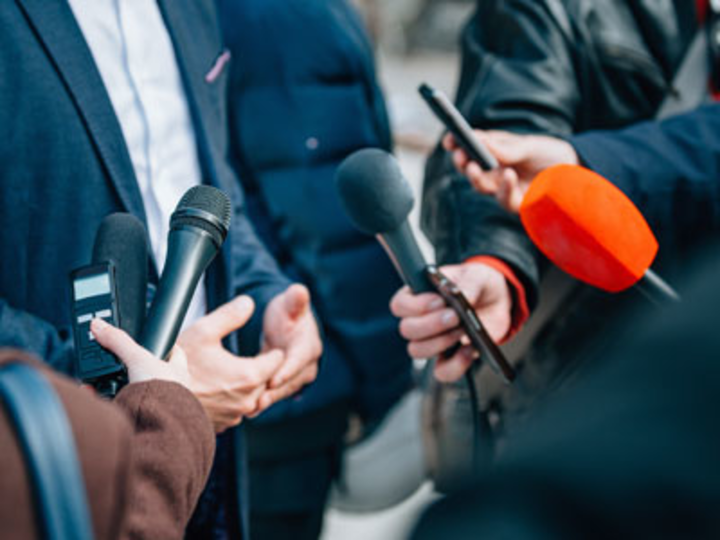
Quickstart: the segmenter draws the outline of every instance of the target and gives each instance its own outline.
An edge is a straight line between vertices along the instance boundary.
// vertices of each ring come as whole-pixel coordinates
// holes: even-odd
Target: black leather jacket
[[[612,129],[653,117],[671,88],[673,78],[697,29],[695,2],[688,0],[478,0],[477,9],[462,36],[463,65],[457,100],[460,109],[475,127],[530,133],[543,133],[562,137],[592,129]],[[493,199],[476,193],[465,178],[456,173],[445,152],[438,149],[428,162],[423,198],[423,228],[436,247],[439,263],[458,263],[476,255],[494,255],[510,264],[524,283],[532,309],[536,302],[543,259],[538,255],[517,219],[503,211]],[[567,299],[533,344],[524,364],[532,367],[539,363],[549,366],[538,378],[538,388],[544,388],[572,358],[580,357],[599,341],[617,337],[604,335],[602,329],[614,310],[622,309],[622,299],[583,286]]]
[[[476,11],[463,33],[462,42],[463,63],[457,103],[472,125],[486,129],[500,129],[528,133],[543,133],[562,137],[592,129],[613,129],[653,117],[672,86],[673,76],[697,30],[695,3],[690,0],[478,0]],[[513,266],[527,287],[531,303],[535,302],[538,277],[538,260],[518,221],[506,215],[491,199],[475,194],[466,181],[456,173],[443,152],[437,151],[428,163],[423,204],[423,228],[437,248],[440,262],[458,262],[474,255],[487,254],[501,257]]]

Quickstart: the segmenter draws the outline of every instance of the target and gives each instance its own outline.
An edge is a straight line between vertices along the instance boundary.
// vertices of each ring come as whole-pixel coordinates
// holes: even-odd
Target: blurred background
[[[365,19],[368,30],[376,46],[377,68],[389,108],[395,141],[395,150],[405,174],[415,189],[419,201],[425,160],[442,133],[442,128],[420,97],[416,89],[424,81],[442,90],[452,97],[459,73],[458,40],[461,29],[470,15],[474,5],[474,0],[353,0]],[[429,482],[406,501],[388,510],[362,514],[345,512],[331,507],[326,514],[323,540],[393,540],[406,537],[423,509],[437,497]],[[429,258],[433,258],[431,248],[422,234],[416,231]],[[417,230],[419,203],[412,219]]]

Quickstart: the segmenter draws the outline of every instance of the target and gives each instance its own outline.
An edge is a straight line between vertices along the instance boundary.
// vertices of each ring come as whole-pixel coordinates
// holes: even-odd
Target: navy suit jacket
[[[40,354],[64,371],[70,370],[70,324],[69,271],[90,262],[93,239],[99,223],[110,212],[127,211],[145,220],[142,201],[121,128],[90,51],[66,1],[62,0],[9,0],[0,4],[0,205],[0,345],[15,345]],[[242,193],[236,178],[225,160],[227,135],[224,99],[227,72],[209,84],[204,78],[223,50],[212,1],[158,0],[174,45],[194,123],[205,182],[233,195],[235,210],[232,229],[222,252],[207,273],[207,302],[211,309],[239,293],[253,295],[259,308],[253,322],[240,332],[240,341],[247,354],[258,348],[262,307],[288,284],[256,237],[244,214]]]

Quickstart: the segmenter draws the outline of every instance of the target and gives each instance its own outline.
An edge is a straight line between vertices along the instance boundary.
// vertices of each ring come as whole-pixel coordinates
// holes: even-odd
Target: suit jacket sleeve
[[[54,326],[47,322],[26,312],[12,308],[6,301],[0,299],[0,346],[20,349],[28,351],[45,360],[55,369],[63,373],[69,374],[73,372],[72,353],[73,349],[71,336],[63,340]]]
[[[235,181],[232,185],[235,210],[231,228],[230,244],[233,276],[231,281],[234,295],[248,294],[255,301],[256,309],[250,321],[238,332],[240,353],[247,355],[254,355],[259,351],[262,323],[265,309],[271,300],[286,289],[292,283],[282,272],[277,263],[258,237],[252,224],[247,217],[244,194],[239,182]]]
[[[197,399],[187,390],[178,384],[164,381],[151,381],[130,385],[121,391],[114,402],[128,413],[134,428],[127,502],[127,512],[124,520],[122,538],[178,539],[183,537],[184,530],[207,480],[214,455],[215,437],[209,420]]]
[[[691,245],[720,228],[720,105],[709,105],[661,122],[645,122],[619,132],[590,132],[570,139],[583,163],[614,183],[638,205],[658,236],[671,235],[674,241]]]

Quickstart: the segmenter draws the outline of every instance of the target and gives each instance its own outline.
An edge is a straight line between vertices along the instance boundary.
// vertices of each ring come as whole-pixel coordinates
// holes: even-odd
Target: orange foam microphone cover
[[[658,243],[642,214],[624,193],[603,177],[583,167],[571,165],[560,165],[546,169],[533,180],[520,208],[520,217],[527,232],[537,247],[559,268],[579,280],[609,292],[619,292],[636,284],[650,267],[658,252]]]

